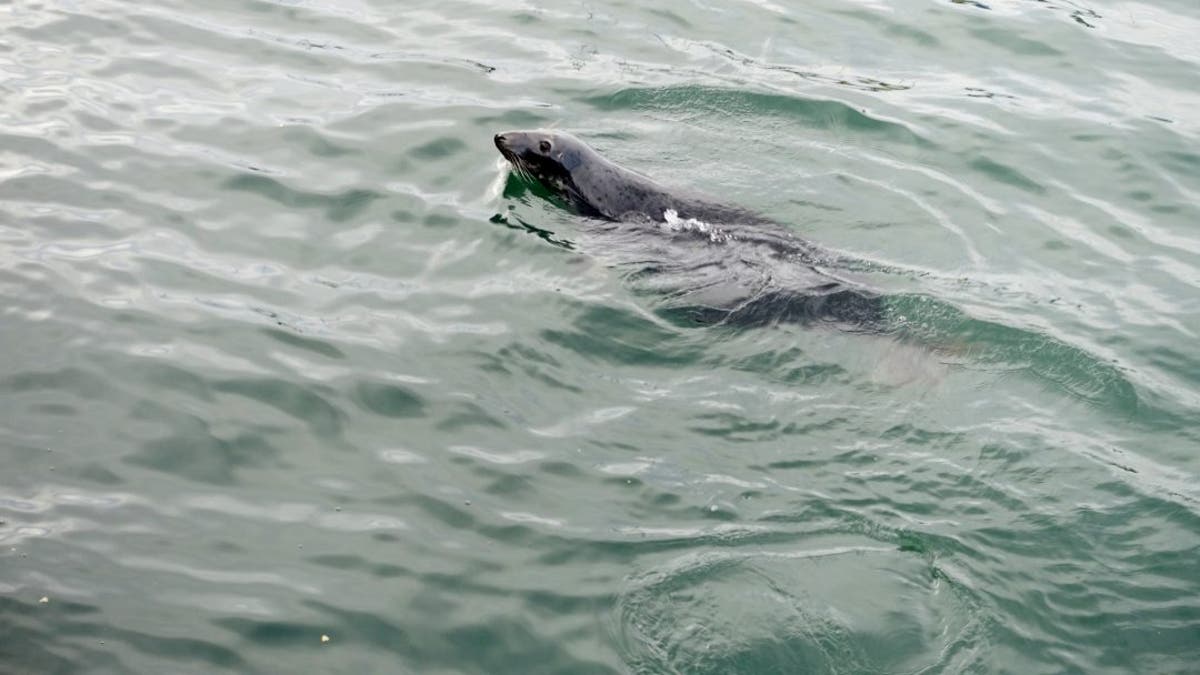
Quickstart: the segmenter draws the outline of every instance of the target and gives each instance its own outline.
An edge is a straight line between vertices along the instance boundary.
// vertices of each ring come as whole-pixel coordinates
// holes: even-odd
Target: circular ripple
[[[931,667],[959,666],[971,656],[969,627],[975,622],[961,589],[953,586],[924,559],[898,550],[876,546],[838,547],[819,550],[750,553],[714,552],[683,556],[631,579],[618,604],[619,639],[626,661],[635,672],[710,673],[886,673],[919,672]]]

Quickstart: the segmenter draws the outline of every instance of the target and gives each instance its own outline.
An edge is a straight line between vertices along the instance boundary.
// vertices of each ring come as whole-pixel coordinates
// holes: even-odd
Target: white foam
[[[672,209],[666,209],[663,215],[665,228],[674,231],[692,231],[707,234],[711,242],[725,242],[731,239],[729,234],[714,226],[704,221],[692,218],[680,218],[676,210]]]

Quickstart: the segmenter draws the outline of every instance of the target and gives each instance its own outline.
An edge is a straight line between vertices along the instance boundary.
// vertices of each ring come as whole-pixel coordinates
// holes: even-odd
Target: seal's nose
[[[501,133],[494,135],[494,142],[498,149],[507,149],[507,139],[505,135]]]

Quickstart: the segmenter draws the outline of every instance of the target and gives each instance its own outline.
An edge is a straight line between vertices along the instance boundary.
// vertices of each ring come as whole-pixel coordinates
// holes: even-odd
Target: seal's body
[[[668,188],[612,162],[573,136],[554,131],[513,131],[495,135],[495,145],[518,173],[543,185],[581,214],[601,221],[588,231],[603,242],[621,267],[632,268],[631,277],[665,297],[667,312],[703,324],[765,325],[780,322],[832,321],[858,329],[883,330],[883,300],[876,294],[821,268],[833,258],[817,247],[791,234],[785,227],[748,210]]]

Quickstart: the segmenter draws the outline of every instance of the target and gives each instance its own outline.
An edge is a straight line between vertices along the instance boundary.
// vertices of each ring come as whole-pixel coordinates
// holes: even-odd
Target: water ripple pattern
[[[0,2],[0,335],[0,673],[1184,673],[1200,664],[1200,236],[1200,9],[1194,1],[718,0],[654,3],[328,0],[96,1]],[[632,283],[595,227],[503,170],[490,136],[506,128],[566,128],[637,171],[759,211],[859,263],[911,340],[794,326],[689,328],[659,314],[653,291]]]

